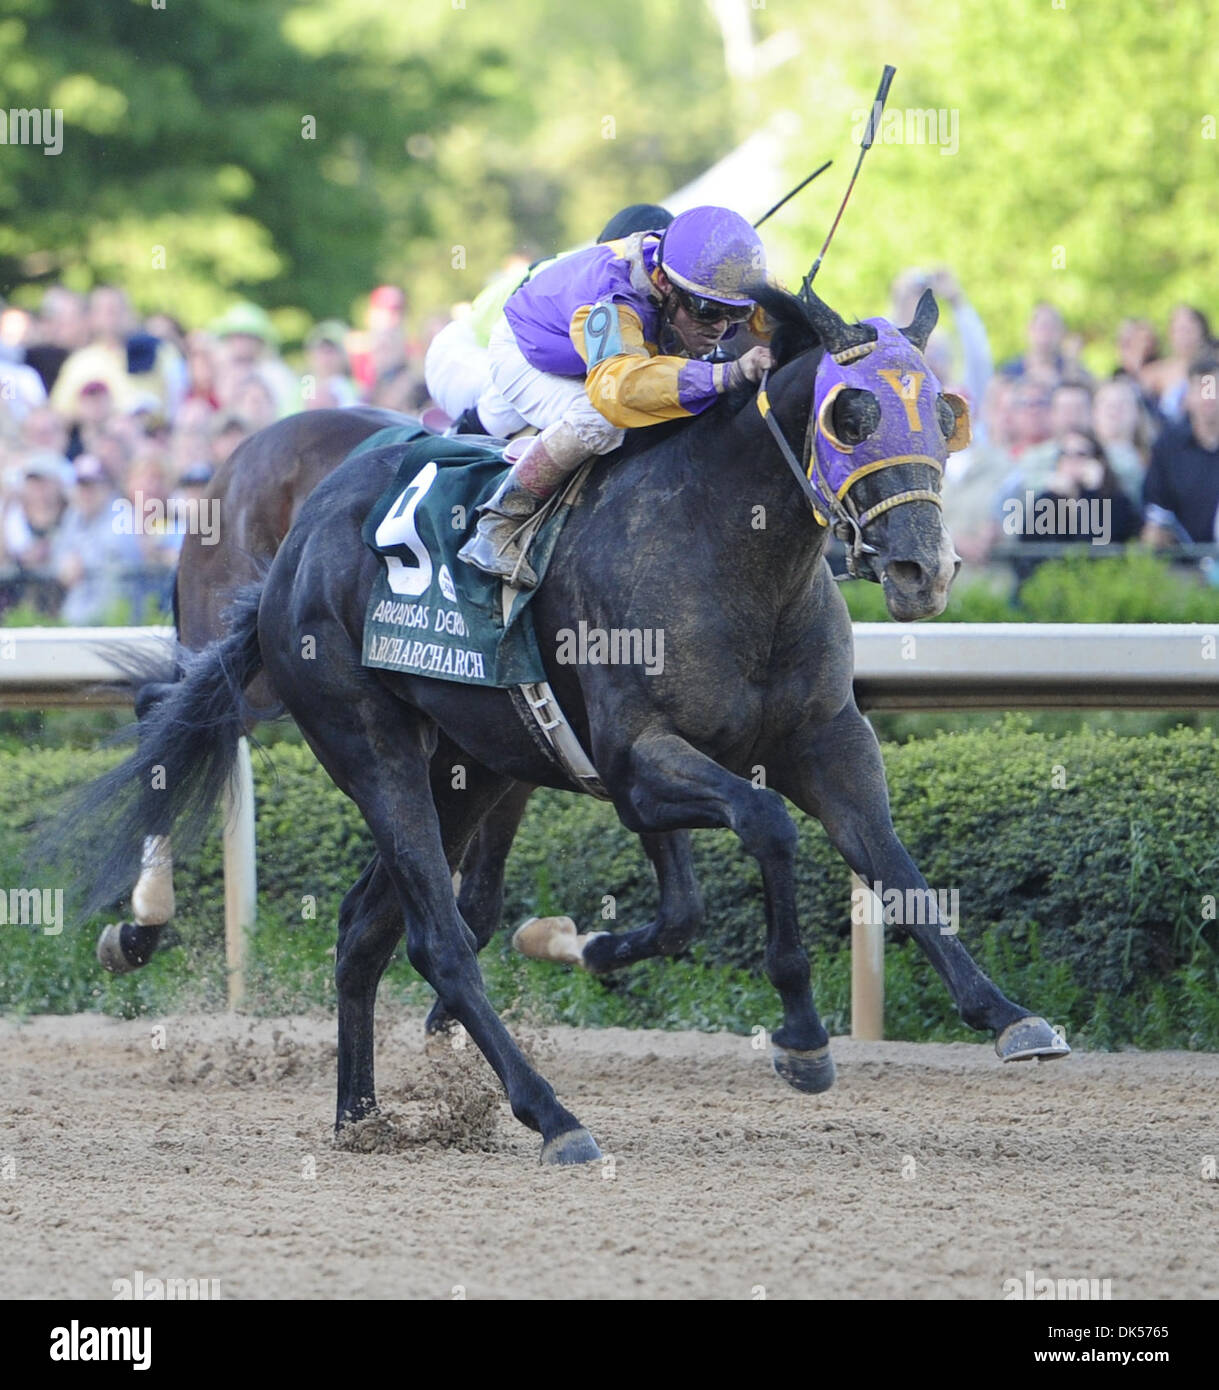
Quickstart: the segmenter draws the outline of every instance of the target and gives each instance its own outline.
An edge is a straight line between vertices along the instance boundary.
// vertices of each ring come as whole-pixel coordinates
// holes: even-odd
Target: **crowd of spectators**
[[[189,330],[167,313],[137,316],[123,290],[103,284],[85,296],[57,284],[45,290],[36,314],[0,303],[0,612],[19,603],[83,626],[102,621],[127,604],[134,621],[150,621],[166,608],[189,502],[203,498],[214,472],[247,436],[296,410],[370,403],[416,414],[426,407],[422,354],[436,321],[412,335],[404,292],[388,284],[372,291],[361,330],[334,319],[316,324],[291,367],[282,357],[270,317],[254,303],[239,303],[206,328]],[[1105,517],[1103,540],[1169,546],[1219,540],[1219,358],[1207,319],[1197,308],[1179,304],[1169,319],[1165,345],[1147,320],[1127,318],[1116,331],[1112,375],[1097,380],[1081,365],[1081,342],[1049,302],[1032,306],[1023,355],[994,367],[985,326],[950,271],[907,271],[893,283],[893,320],[908,323],[921,291],[930,284],[941,304],[941,324],[928,345],[928,360],[943,382],[971,402],[973,443],[949,458],[944,487],[945,520],[964,560],[978,565],[1026,540],[1095,541],[1095,536],[1032,526],[1038,502],[1067,499],[1084,504],[1069,515]]]
[[[296,410],[370,403],[413,413],[425,404],[421,344],[408,333],[406,296],[395,286],[380,286],[370,295],[366,327],[358,332],[333,319],[314,326],[295,367],[283,361],[270,317],[254,303],[239,303],[204,329],[189,331],[168,313],[137,317],[124,290],[102,285],[86,296],[57,285],[45,290],[36,314],[0,303],[0,612],[19,604],[75,624],[91,625],[122,614],[147,622],[168,611],[174,566],[184,533],[217,470],[246,437]]]
[[[1153,323],[1129,317],[1116,330],[1112,373],[1098,380],[1081,363],[1081,338],[1069,332],[1061,314],[1049,302],[1034,304],[1027,323],[1025,353],[994,368],[979,318],[947,271],[934,276],[912,270],[894,284],[895,313],[906,311],[930,283],[948,314],[928,345],[928,359],[942,380],[970,400],[973,420],[972,445],[949,458],[943,489],[945,521],[962,558],[976,565],[1023,542],[1118,544],[1137,538],[1156,548],[1219,543],[1219,351],[1205,315],[1193,305],[1179,304],[1169,318],[1165,349]]]

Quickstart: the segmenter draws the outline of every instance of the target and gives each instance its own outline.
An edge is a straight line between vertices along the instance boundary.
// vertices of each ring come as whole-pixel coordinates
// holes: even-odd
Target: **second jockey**
[[[536,576],[521,553],[517,535],[525,522],[586,458],[609,453],[622,443],[626,429],[699,414],[735,385],[759,379],[771,360],[768,347],[753,347],[734,362],[703,361],[733,327],[752,318],[757,308],[747,290],[765,278],[765,250],[748,221],[728,209],[703,205],[678,215],[664,232],[644,232],[577,252],[538,272],[510,297],[489,341],[489,369],[497,415],[519,430],[529,424],[541,430],[479,512],[478,529],[458,554],[465,562],[526,589],[536,586]]]

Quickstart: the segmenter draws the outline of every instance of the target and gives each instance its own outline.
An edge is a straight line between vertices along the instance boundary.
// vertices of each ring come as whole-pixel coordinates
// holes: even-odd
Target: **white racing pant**
[[[568,455],[573,465],[591,455],[609,453],[622,443],[626,431],[611,424],[589,400],[583,377],[571,377],[542,372],[532,366],[522,354],[507,319],[501,316],[492,331],[488,350],[490,382],[478,399],[478,414],[491,433],[505,438],[530,424],[544,432],[553,455]]]

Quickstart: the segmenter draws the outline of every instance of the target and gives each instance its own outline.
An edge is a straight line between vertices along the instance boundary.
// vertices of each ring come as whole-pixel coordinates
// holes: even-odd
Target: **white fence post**
[[[236,762],[226,793],[224,810],[225,820],[223,845],[225,900],[225,935],[228,1007],[231,1012],[241,1010],[246,990],[245,972],[247,932],[255,923],[257,902],[255,815],[252,763],[247,739],[241,738]]]
[[[852,902],[851,955],[851,1035],[853,1039],[874,1041],[884,1039],[884,934],[882,906],[869,886],[857,874],[851,873]],[[857,903],[862,905],[862,910],[856,910]]]

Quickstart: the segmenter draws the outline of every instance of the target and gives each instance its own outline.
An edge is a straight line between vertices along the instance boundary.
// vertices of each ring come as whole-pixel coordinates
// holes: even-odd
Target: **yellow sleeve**
[[[587,326],[590,314],[606,305],[581,305],[572,316],[570,334],[574,347],[586,363],[591,363],[585,381],[587,394],[597,410],[618,428],[640,427],[702,413],[726,388],[729,363],[714,364],[656,353],[656,346],[645,341],[641,318],[627,305],[613,304],[617,324],[590,336]]]

